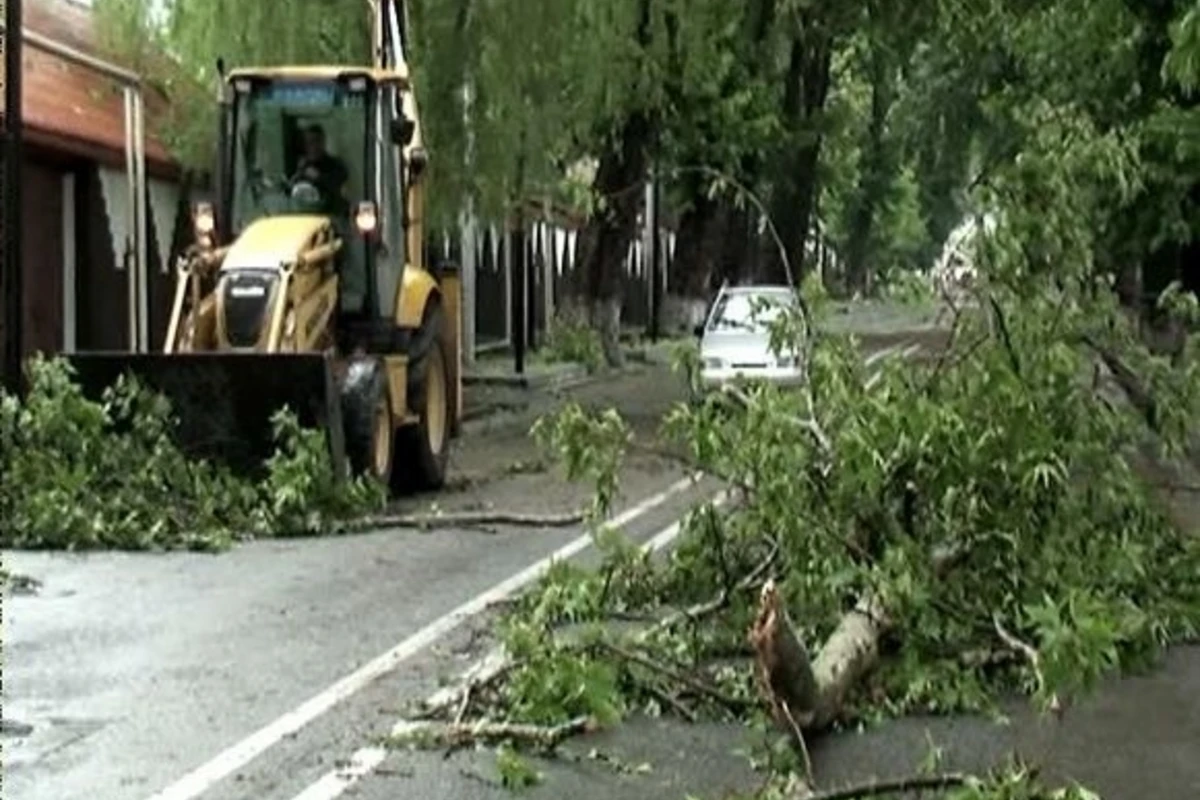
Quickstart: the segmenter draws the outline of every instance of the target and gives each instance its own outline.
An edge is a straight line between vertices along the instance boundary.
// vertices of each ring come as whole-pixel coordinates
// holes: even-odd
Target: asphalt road
[[[345,537],[250,543],[225,554],[5,553],[6,568],[42,582],[38,593],[4,598],[4,719],[31,732],[4,739],[4,797],[13,800],[135,800],[151,796],[214,756],[270,724],[465,603],[581,536],[581,528],[509,528],[464,530],[395,530]],[[246,776],[215,781],[207,797],[265,797],[274,784],[316,778],[340,749],[363,735],[363,724],[430,676],[432,652],[419,651],[302,731],[267,749]],[[527,434],[531,411],[489,431],[465,439],[454,459],[471,481],[463,490],[411,501],[414,508],[434,502],[446,508],[504,507],[532,514],[578,509],[588,492],[552,473],[524,471],[537,457]],[[635,419],[651,420],[679,394],[677,385],[648,367],[637,373],[578,392],[587,403],[631,407]],[[630,464],[625,505],[657,495],[684,477],[675,466],[644,460]],[[627,532],[643,539],[676,519],[707,485],[678,491],[629,521]]]

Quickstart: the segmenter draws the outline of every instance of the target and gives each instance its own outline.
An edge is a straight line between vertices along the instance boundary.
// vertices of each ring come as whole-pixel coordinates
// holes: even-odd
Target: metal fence
[[[512,231],[495,224],[463,227],[460,231],[439,234],[430,245],[431,264],[444,259],[457,263],[464,272],[473,271],[473,276],[464,275],[465,296],[464,314],[472,313],[473,330],[469,328],[463,343],[469,347],[473,338],[475,354],[510,347],[513,343],[515,292],[525,290],[524,319],[527,346],[537,347],[553,323],[555,312],[580,276],[579,249],[581,226],[546,216],[529,220],[521,230]],[[649,325],[652,306],[651,268],[644,234],[631,242],[624,264],[621,323],[628,329],[644,329]],[[666,294],[668,274],[675,249],[675,232],[661,227],[656,234],[659,259],[660,297]],[[527,268],[522,281],[515,247],[522,247]]]

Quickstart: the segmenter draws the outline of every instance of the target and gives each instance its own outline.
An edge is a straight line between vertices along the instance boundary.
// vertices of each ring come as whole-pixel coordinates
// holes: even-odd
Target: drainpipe
[[[145,351],[148,327],[147,269],[146,192],[142,79],[138,74],[26,28],[22,26],[21,35],[25,44],[102,74],[122,84],[124,89],[126,175],[129,185],[128,229],[132,251],[124,266],[128,273],[128,285],[130,350]],[[6,33],[7,27],[0,27]]]
[[[137,194],[137,200],[135,212],[137,222],[136,235],[136,251],[135,260],[138,276],[138,317],[139,327],[138,352],[148,352],[149,333],[148,324],[149,297],[148,293],[149,271],[147,195],[147,187],[145,169],[145,135],[143,94],[135,89],[133,96],[134,100],[135,176],[134,183]]]

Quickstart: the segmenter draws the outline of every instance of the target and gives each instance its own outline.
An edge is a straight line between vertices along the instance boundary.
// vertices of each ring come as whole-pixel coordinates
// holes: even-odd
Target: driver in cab
[[[314,185],[328,205],[336,212],[346,211],[348,206],[343,195],[343,189],[348,179],[348,170],[341,160],[327,151],[325,132],[321,126],[315,123],[305,127],[302,131],[303,152],[292,182],[306,181]]]

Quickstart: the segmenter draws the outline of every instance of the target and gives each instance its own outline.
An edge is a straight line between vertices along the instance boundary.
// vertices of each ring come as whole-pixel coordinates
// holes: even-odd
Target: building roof
[[[114,162],[123,161],[125,152],[125,110],[121,84],[97,69],[75,63],[63,56],[27,41],[23,49],[23,118],[26,134],[29,139],[57,150]],[[70,48],[121,66],[120,60],[104,52],[97,42],[91,10],[66,0],[27,0],[24,12],[26,29]],[[146,131],[145,152],[149,168],[159,172],[174,165],[174,161],[156,127],[160,129],[167,107],[166,99],[156,90],[148,86],[143,89]]]

